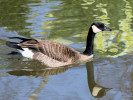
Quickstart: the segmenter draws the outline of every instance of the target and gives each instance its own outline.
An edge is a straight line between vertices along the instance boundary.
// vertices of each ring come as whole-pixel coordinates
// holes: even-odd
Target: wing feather
[[[28,40],[30,41],[26,41],[19,44],[21,47],[34,49],[36,52],[40,52],[49,57],[55,60],[57,60],[63,62],[67,62],[69,60],[70,62],[70,60],[74,61],[74,60],[79,58],[79,52],[70,47],[60,43],[50,41],[44,40]]]

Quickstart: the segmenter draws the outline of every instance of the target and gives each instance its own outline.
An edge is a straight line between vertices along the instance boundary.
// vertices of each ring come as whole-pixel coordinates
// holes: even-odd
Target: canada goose
[[[95,34],[102,31],[111,31],[111,29],[105,26],[103,23],[99,22],[94,22],[90,27],[87,38],[86,48],[84,52],[82,53],[81,53],[70,47],[66,45],[60,43],[44,40],[33,39],[29,39],[18,37],[9,37],[10,39],[14,39],[16,38],[22,40],[20,43],[12,42],[7,42],[6,45],[10,47],[18,49],[22,55],[23,56],[32,59],[38,60],[47,66],[52,67],[57,67],[64,66],[77,63],[81,63],[87,61],[89,61],[93,56],[93,46]]]
[[[108,88],[101,86],[95,82],[94,76],[94,72],[93,61],[89,62],[86,63],[87,73],[88,83],[90,91],[93,97],[98,98],[100,98],[106,95],[106,91],[107,92],[113,88]]]

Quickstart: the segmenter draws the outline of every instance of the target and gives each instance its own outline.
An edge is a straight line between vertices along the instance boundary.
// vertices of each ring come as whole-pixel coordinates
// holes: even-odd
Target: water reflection
[[[21,1],[11,0],[13,1],[5,0],[7,1],[2,0],[1,2],[0,0],[0,13],[1,13],[0,17],[1,24],[0,22],[0,27],[3,27],[5,30],[18,32],[17,33],[17,34],[28,37],[40,38],[42,39],[46,38],[51,40],[54,41],[62,42],[65,44],[69,44],[67,45],[78,43],[85,43],[86,35],[90,24],[95,21],[100,21],[106,24],[108,24],[108,26],[113,27],[113,32],[111,33],[106,32],[102,34],[98,34],[95,40],[95,50],[97,54],[110,57],[117,57],[131,52],[132,50],[132,16],[132,9],[131,5],[133,4],[133,1],[125,0],[123,0],[120,2],[117,0],[115,2],[103,0],[104,1],[86,0],[81,0],[77,1],[73,0],[66,0],[68,1],[61,0],[55,1],[57,0],[32,0],[34,1],[28,0]],[[114,38],[118,35],[117,39]],[[118,6],[113,6],[116,5]]]
[[[97,21],[101,21],[108,25],[109,27],[113,27],[113,31],[110,33],[106,32],[98,34],[95,40],[95,54],[98,54],[93,58],[99,58],[95,63],[99,67],[99,71],[97,80],[101,80],[99,83],[110,86],[114,88],[107,98],[106,91],[111,88],[106,88],[96,83],[94,79],[94,68],[92,63],[86,63],[87,67],[88,81],[88,85],[91,93],[89,96],[85,94],[80,93],[79,99],[81,95],[84,97],[91,97],[91,94],[95,97],[98,98],[103,97],[104,100],[112,100],[125,99],[132,98],[133,92],[133,74],[132,66],[133,52],[133,42],[133,23],[132,25],[133,17],[133,0],[95,0],[65,0],[20,0],[0,0],[0,28],[0,35],[9,35],[8,32],[12,33],[12,35],[18,35],[42,39],[47,38],[48,40],[57,41],[62,43],[67,44],[79,50],[83,50],[87,33],[88,31],[88,27],[92,22]],[[38,62],[31,61],[17,57],[10,57],[5,54],[10,52],[9,48],[4,46],[5,40],[0,40],[0,66],[1,94],[0,92],[1,98],[6,100],[10,98],[17,99],[22,96],[26,97],[27,91],[29,98],[34,99],[37,94],[44,99],[44,92],[47,93],[45,97],[49,97],[49,93],[48,90],[51,90],[53,85],[46,82],[51,81],[47,78],[52,75],[54,81],[55,77],[53,76],[57,76],[56,79],[62,77],[61,81],[65,83],[64,77],[67,77],[68,74],[71,74],[71,72],[62,76],[62,74],[69,72],[69,68],[51,69],[46,68],[38,64]],[[78,69],[78,71],[74,78],[74,83],[75,79],[76,75],[78,75],[77,81],[78,87],[81,87],[79,83],[81,79],[79,73],[82,71]],[[69,93],[71,92],[65,92],[68,94],[65,99],[70,96]],[[72,92],[73,91],[77,91],[77,88],[73,88]],[[44,78],[43,81],[37,76],[41,76],[41,78]],[[40,89],[43,92],[39,94]],[[62,93],[63,92],[58,92],[58,95]],[[63,90],[65,87],[63,83]],[[71,88],[76,86],[74,84]],[[69,91],[68,86],[66,90]],[[47,91],[46,88],[49,84]],[[86,88],[87,84],[83,87]],[[77,71],[74,68],[74,72]],[[47,85],[46,87],[42,87],[45,85]],[[6,73],[8,70],[9,74]],[[68,75],[68,80],[70,77]]]
[[[30,6],[29,4],[32,3],[39,3],[40,1],[35,0],[31,2],[31,0],[19,0],[21,1],[15,0],[1,0],[0,3],[0,27],[3,27],[5,30],[10,31],[14,31],[19,33],[17,34],[21,34],[20,35],[29,37],[30,36],[29,31],[30,33],[30,29],[27,27],[32,25],[32,23],[27,23],[28,16],[27,15],[31,13]]]
[[[48,67],[44,65],[38,61],[36,60],[32,60],[25,58],[23,58],[21,54],[17,52],[12,51],[12,52],[8,54],[9,58],[8,56],[9,61],[10,59],[14,59],[14,61],[12,61],[9,65],[10,69],[17,69],[15,70],[7,72],[12,75],[19,76],[36,76],[34,77],[42,76],[42,77],[46,76],[55,75],[65,72],[70,66],[62,67],[56,68]]]
[[[121,56],[125,54],[130,53],[132,50],[132,34],[132,30],[130,26],[132,26],[131,21],[132,23],[132,7],[130,6],[132,2],[127,0],[122,0],[120,3],[118,0],[114,2],[110,1],[102,0],[104,1],[94,1],[90,0],[88,1],[84,0],[74,1],[76,0],[67,1],[59,0],[62,1],[62,2],[60,6],[55,6],[53,7],[58,9],[53,11],[49,12],[45,18],[48,18],[52,16],[53,20],[43,22],[44,28],[41,29],[45,30],[50,29],[49,34],[49,38],[56,41],[65,43],[66,44],[71,44],[84,42],[85,39],[82,39],[87,36],[87,31],[90,24],[91,23],[95,21],[100,21],[106,24],[108,24],[108,26],[113,27],[113,31],[111,32],[105,32],[97,35],[96,39],[95,40],[95,49],[96,53],[102,56],[115,57]],[[129,32],[125,35],[125,31]],[[123,32],[119,31],[119,29],[124,31]],[[63,41],[64,39],[65,37],[65,41]],[[116,5],[118,6],[113,6]]]
[[[19,70],[11,71],[7,72],[11,75],[20,76],[36,76],[36,77],[40,76],[44,76],[55,75],[65,72],[68,68],[69,67],[62,67],[58,68],[48,68],[36,70],[35,69],[31,69]]]
[[[67,67],[54,68],[50,68],[48,67],[44,69],[34,69],[36,68],[31,69],[19,70],[9,71],[7,72],[11,75],[20,76],[32,76],[36,77],[41,76],[47,78],[44,76],[56,75],[62,73],[63,73],[71,67],[69,67],[65,66]],[[112,88],[108,88],[101,86],[95,82],[94,75],[94,70],[93,61],[89,62],[86,63],[87,75],[88,85],[91,93],[93,97],[98,98],[100,98],[106,95],[106,92],[110,90]],[[41,87],[44,87],[41,85],[36,91],[40,91],[40,88]],[[40,83],[44,85],[45,82]],[[36,94],[40,92],[35,93],[37,92],[34,93],[34,94],[38,95]],[[33,97],[32,95],[29,97]],[[42,89],[44,88],[41,88]]]
[[[110,90],[112,88],[106,88],[102,86],[101,86],[95,82],[94,75],[94,70],[93,61],[89,62],[86,63],[87,72],[88,84],[90,91],[92,95],[93,96],[97,98],[100,98],[106,95],[106,92]]]

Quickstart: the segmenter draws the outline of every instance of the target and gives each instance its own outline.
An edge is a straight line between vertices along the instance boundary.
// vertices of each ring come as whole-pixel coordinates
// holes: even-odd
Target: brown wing
[[[79,58],[79,52],[70,47],[63,44],[62,44],[55,42],[43,40],[29,40],[31,41],[26,41],[18,45],[22,46],[21,47],[34,49],[35,50],[38,52],[40,52],[49,57],[56,60],[63,62],[68,62],[66,61],[71,60],[73,61]]]

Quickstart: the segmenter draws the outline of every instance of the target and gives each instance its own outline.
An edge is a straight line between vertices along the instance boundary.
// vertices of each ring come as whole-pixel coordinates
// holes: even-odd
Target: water
[[[113,1],[109,0],[67,0],[68,1],[60,0],[1,0],[0,3],[0,100],[63,100],[132,100],[133,98],[133,56],[133,26],[132,22],[133,18],[133,0],[117,0]],[[22,36],[30,38],[42,39],[46,39],[52,41],[60,42],[64,44],[68,45],[80,51],[84,50],[86,41],[86,37],[90,24],[95,21],[99,21],[103,23],[114,30],[111,32],[103,32],[96,35],[95,44],[94,58],[93,62],[89,62],[85,64],[77,65],[70,68],[65,67],[59,68],[47,68],[39,63],[38,61],[29,60],[18,55],[7,55],[12,51],[16,51],[8,47],[4,44],[9,40],[5,36]],[[100,93],[96,91],[101,90]]]

